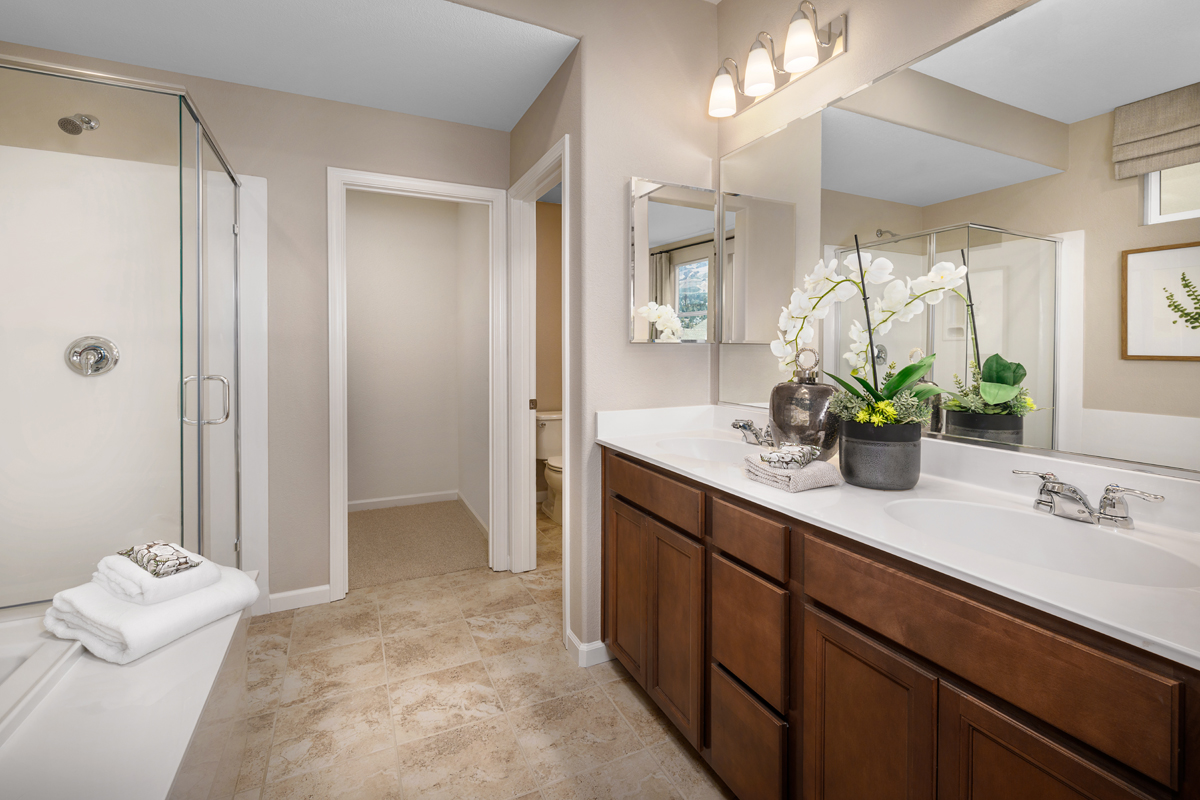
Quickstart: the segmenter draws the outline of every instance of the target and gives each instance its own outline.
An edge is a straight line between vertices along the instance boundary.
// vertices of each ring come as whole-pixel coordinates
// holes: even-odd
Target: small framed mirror
[[[634,178],[631,182],[630,208],[631,236],[630,261],[631,312],[630,321],[630,341],[661,343],[711,342],[715,337],[715,305],[713,284],[717,274],[717,194],[712,190]]]

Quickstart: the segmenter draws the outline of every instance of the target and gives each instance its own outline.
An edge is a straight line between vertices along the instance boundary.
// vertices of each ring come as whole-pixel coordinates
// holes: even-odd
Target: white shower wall
[[[57,590],[88,580],[99,558],[127,545],[155,538],[179,542],[181,513],[180,428],[177,409],[180,362],[180,249],[179,172],[177,167],[4,146],[0,146],[0,267],[4,289],[0,294],[0,329],[5,351],[5,386],[0,401],[0,606],[46,600]],[[70,342],[87,334],[113,339],[120,351],[119,365],[106,375],[83,378],[66,367],[63,353]]]

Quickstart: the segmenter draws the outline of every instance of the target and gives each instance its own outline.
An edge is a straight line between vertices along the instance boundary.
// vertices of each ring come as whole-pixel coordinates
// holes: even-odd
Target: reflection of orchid
[[[637,313],[653,324],[659,333],[658,340],[665,342],[679,342],[682,329],[682,325],[680,319],[670,305],[665,304],[660,305],[653,301],[638,309]]]
[[[948,262],[938,262],[927,274],[914,279],[902,280],[893,276],[894,265],[886,257],[875,258],[864,252],[860,271],[858,255],[852,254],[843,261],[847,274],[839,276],[837,260],[820,261],[804,279],[804,288],[794,290],[786,307],[782,308],[778,323],[781,338],[772,344],[772,351],[780,361],[780,369],[785,372],[793,368],[797,351],[815,337],[815,322],[825,319],[836,303],[867,295],[864,286],[886,284],[880,297],[876,297],[867,315],[869,328],[854,320],[849,331],[850,349],[843,356],[851,366],[854,375],[866,367],[872,334],[887,334],[895,322],[909,322],[929,305],[936,305],[949,290],[961,296],[956,287],[962,284],[968,268],[955,266]]]

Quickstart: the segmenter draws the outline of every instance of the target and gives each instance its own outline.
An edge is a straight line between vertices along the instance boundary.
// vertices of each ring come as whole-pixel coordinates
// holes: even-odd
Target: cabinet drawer
[[[789,549],[789,528],[759,515],[714,497],[712,502],[711,535],[714,544],[734,557],[781,583],[788,580]]]
[[[733,680],[717,664],[711,667],[711,765],[740,800],[779,800],[783,797],[787,725]]]
[[[1177,786],[1181,682],[1151,672],[813,537],[805,538],[805,589],[809,596],[1116,759],[1173,788]]]
[[[713,555],[711,571],[712,657],[782,714],[787,708],[788,667],[787,635],[789,616],[789,593],[777,587],[719,555]]]
[[[701,491],[647,469],[618,456],[610,454],[607,473],[608,486],[609,490],[663,519],[695,537],[699,538],[703,529],[702,519],[704,495]]]

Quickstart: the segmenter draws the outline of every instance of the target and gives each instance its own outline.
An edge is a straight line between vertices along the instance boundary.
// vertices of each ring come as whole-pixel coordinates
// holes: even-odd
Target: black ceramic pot
[[[843,420],[841,432],[840,470],[847,483],[866,488],[882,490],[904,490],[914,488],[920,475],[921,425],[917,423],[879,426]]]
[[[1004,414],[981,414],[968,412],[945,410],[944,434],[988,440],[1012,444],[1023,444],[1023,417]]]

